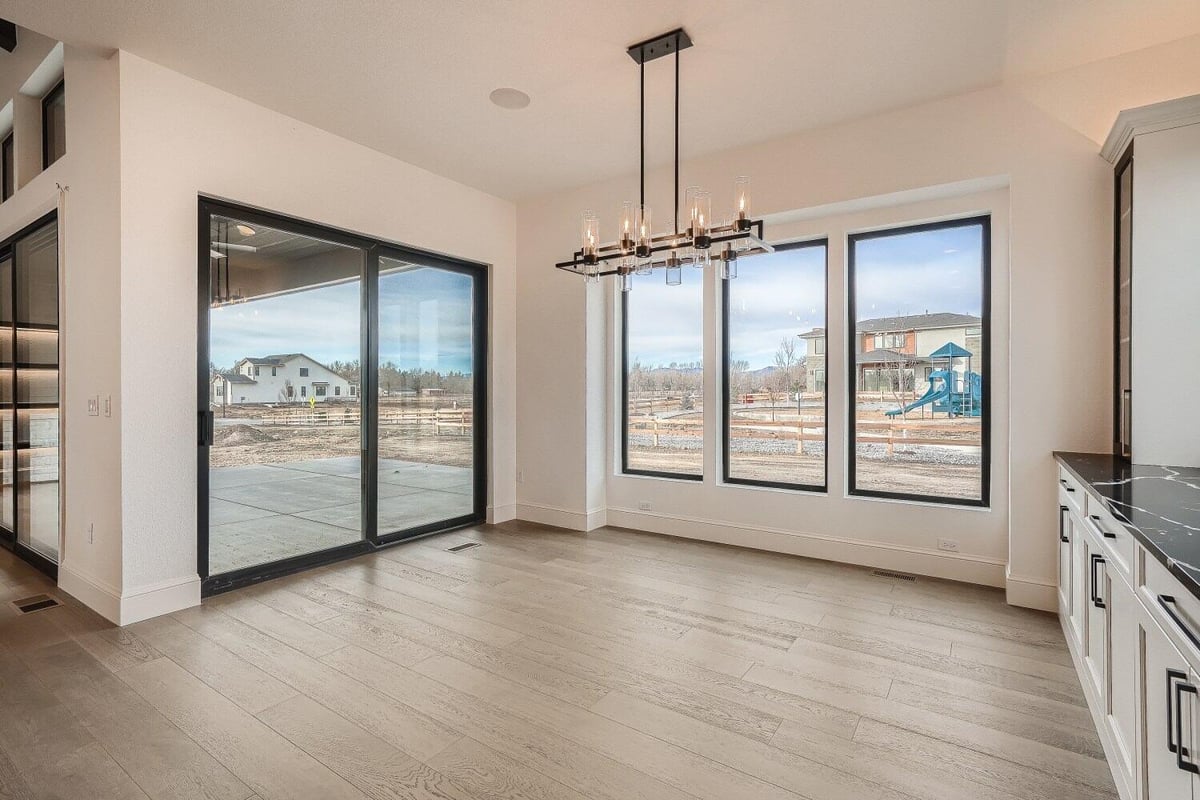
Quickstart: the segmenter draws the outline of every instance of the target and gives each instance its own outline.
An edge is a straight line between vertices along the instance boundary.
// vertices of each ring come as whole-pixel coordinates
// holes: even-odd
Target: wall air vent
[[[447,552],[457,553],[480,546],[482,544],[478,542],[468,542],[447,548]]]
[[[40,594],[13,601],[12,604],[22,613],[29,613],[61,605],[58,600],[45,594]]]
[[[915,582],[918,578],[913,575],[883,570],[873,570],[871,574],[876,577],[895,579],[911,582]]]

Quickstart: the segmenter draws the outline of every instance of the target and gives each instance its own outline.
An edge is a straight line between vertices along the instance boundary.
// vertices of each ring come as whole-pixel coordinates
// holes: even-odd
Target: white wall
[[[120,327],[122,419],[121,460],[125,491],[120,501],[123,530],[122,623],[198,601],[196,566],[196,423],[197,275],[195,251],[198,194],[206,194],[433,251],[490,264],[492,339],[490,362],[492,428],[489,461],[489,517],[501,520],[512,516],[515,499],[512,418],[514,402],[514,208],[512,204],[442,178],[182,76],[129,53],[120,52],[121,175],[120,209],[122,213]]]
[[[1052,449],[1104,450],[1108,441],[1111,359],[1105,344],[1111,322],[1110,170],[1092,142],[1009,91],[994,88],[684,163],[682,185],[701,184],[720,194],[736,174],[753,175],[756,213],[770,215],[908,192],[962,182],[1008,184],[1009,268],[995,264],[994,283],[1008,285],[1011,307],[1008,363],[1022,365],[1010,378],[1008,469],[995,474],[991,513],[844,499],[835,479],[827,497],[718,486],[710,476],[703,485],[620,476],[609,470],[604,504],[609,522],[716,540],[878,564],[993,583],[1003,582],[1006,568],[1012,601],[1048,607],[1052,603],[1055,561]],[[601,291],[551,267],[574,249],[577,213],[584,208],[607,210],[610,228],[620,202],[637,192],[633,176],[518,204],[518,467],[526,478],[518,488],[519,513],[524,517],[575,527],[594,509],[585,495],[586,452],[597,422],[608,423],[607,409],[597,414],[583,363],[595,327],[610,330],[607,315],[596,315],[585,293]],[[648,177],[648,202],[658,210],[670,207],[670,174],[659,170]],[[958,531],[958,555],[936,553],[934,531]],[[827,372],[834,399],[843,391],[842,369]],[[833,294],[830,327],[842,324],[836,313],[843,297]],[[1004,442],[1006,420],[996,419],[995,441]],[[652,502],[653,515],[635,513],[640,499]],[[705,314],[716,312],[716,293],[710,291]],[[705,358],[711,373],[717,356],[711,346]],[[705,471],[712,476],[716,450]]]

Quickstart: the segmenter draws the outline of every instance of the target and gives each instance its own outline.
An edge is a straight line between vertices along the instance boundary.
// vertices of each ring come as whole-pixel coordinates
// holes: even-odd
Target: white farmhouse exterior
[[[217,405],[328,402],[332,401],[359,402],[358,387],[305,354],[295,353],[242,358],[232,372],[215,374],[211,381],[211,403]]]

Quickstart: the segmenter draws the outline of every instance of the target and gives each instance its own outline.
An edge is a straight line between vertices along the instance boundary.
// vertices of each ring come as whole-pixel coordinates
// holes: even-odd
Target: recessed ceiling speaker
[[[511,110],[517,110],[525,108],[530,104],[530,98],[528,94],[514,88],[503,87],[494,90],[489,95],[491,102],[500,107]]]

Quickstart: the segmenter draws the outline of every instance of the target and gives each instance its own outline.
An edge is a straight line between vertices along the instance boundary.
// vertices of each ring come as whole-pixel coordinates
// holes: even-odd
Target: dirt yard
[[[243,423],[223,424],[218,420],[214,446],[210,448],[210,466],[214,468],[255,464],[276,464],[320,458],[351,456],[358,455],[362,447],[359,426],[280,427],[250,425]],[[434,436],[427,430],[412,430],[405,426],[380,428],[380,457],[454,466],[472,466],[472,436],[455,434]]]

